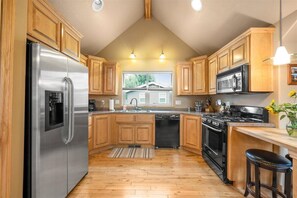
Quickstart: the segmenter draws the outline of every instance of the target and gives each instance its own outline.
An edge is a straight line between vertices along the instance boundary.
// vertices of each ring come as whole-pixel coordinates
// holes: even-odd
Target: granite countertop
[[[165,110],[141,110],[137,111],[131,110],[126,111],[120,110],[116,110],[114,111],[97,111],[89,112],[89,115],[107,114],[159,114],[157,113],[164,114],[184,114],[193,115],[202,116],[204,114],[209,114],[205,112],[186,111],[175,110],[171,111]]]
[[[228,127],[242,127],[246,126],[253,127],[264,127],[273,128],[276,126],[272,123],[256,123],[240,122],[228,122],[227,125],[228,123]]]

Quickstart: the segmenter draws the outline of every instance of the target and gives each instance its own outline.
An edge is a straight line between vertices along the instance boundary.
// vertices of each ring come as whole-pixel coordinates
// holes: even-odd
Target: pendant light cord
[[[283,45],[282,38],[283,40],[282,35],[282,0],[278,1],[280,2],[279,15],[279,43],[281,47]]]

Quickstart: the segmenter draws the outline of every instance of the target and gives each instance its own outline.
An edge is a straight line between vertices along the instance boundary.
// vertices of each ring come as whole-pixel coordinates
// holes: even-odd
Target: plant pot
[[[297,124],[295,121],[292,125],[292,122],[290,122],[286,125],[286,129],[289,135],[289,136],[294,137],[296,137],[297,139]]]

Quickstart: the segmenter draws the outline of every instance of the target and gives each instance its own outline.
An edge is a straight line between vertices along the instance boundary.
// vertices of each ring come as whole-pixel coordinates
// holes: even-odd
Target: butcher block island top
[[[291,157],[293,158],[293,198],[297,198],[297,137],[290,137],[284,129],[271,128],[259,127],[235,127],[234,130],[241,133],[270,143],[281,147],[287,148]]]
[[[260,127],[236,127],[235,130],[245,134],[271,143],[279,146],[284,147],[293,152],[297,155],[297,137],[290,137],[286,131],[285,129],[272,128]]]

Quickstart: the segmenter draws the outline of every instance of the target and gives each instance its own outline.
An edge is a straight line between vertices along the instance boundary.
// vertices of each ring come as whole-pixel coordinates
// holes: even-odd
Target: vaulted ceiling
[[[268,26],[277,22],[279,17],[279,0],[202,0],[203,8],[200,12],[195,12],[191,7],[191,0],[152,0],[152,16],[160,22],[199,54],[209,54],[215,51],[232,39],[250,27]],[[144,16],[144,0],[105,0],[105,4],[103,10],[97,13],[92,10],[91,6],[92,0],[48,0],[59,13],[84,35],[82,42],[82,52],[88,54],[96,54],[102,50],[115,39],[136,22]],[[297,0],[283,0],[283,18],[297,10]]]

